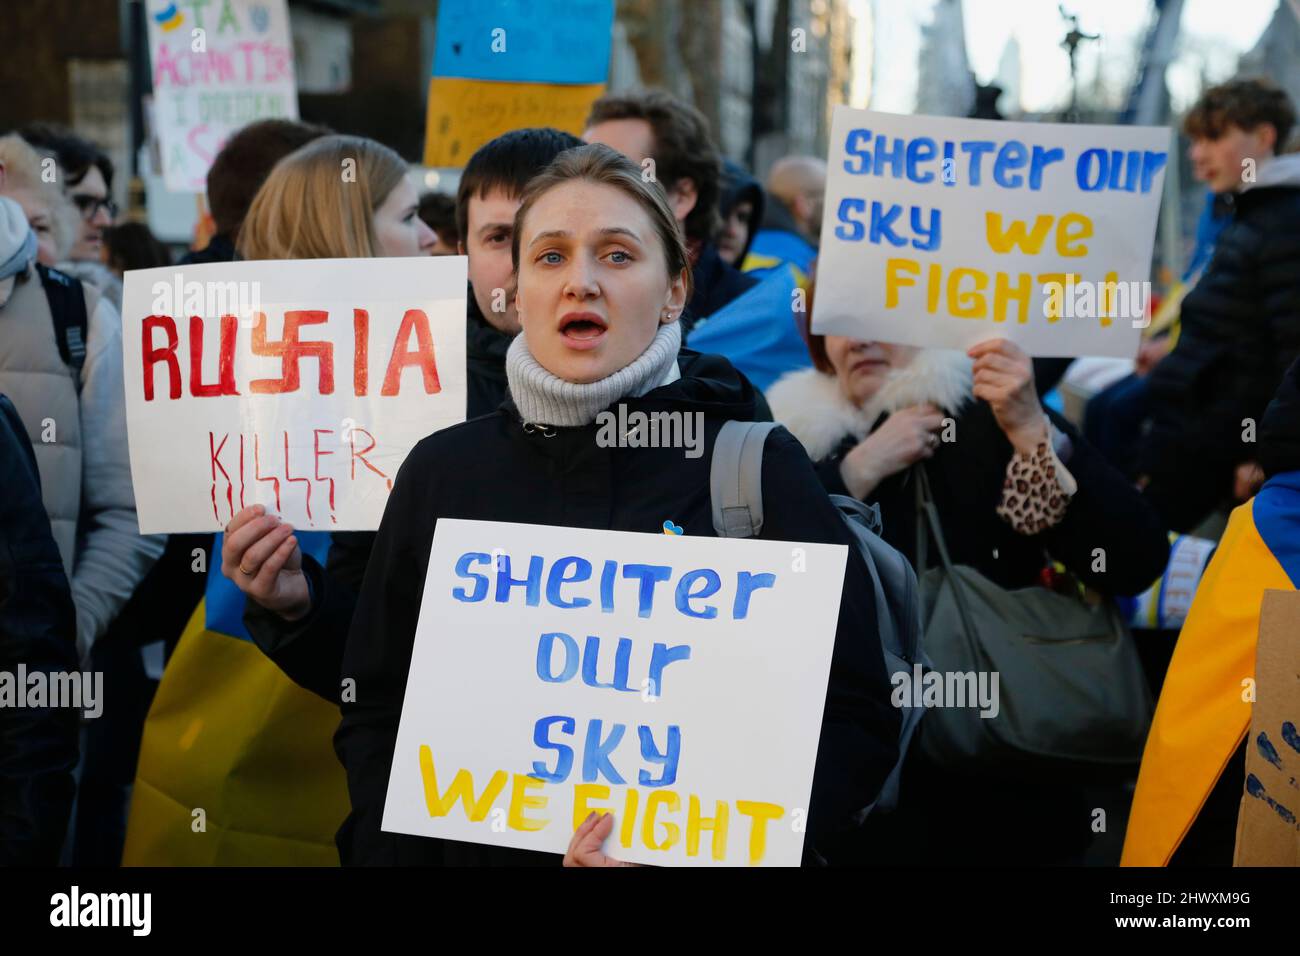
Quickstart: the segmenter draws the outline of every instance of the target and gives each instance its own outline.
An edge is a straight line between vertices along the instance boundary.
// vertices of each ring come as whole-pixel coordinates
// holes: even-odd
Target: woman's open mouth
[[[569,347],[580,350],[593,349],[603,338],[607,330],[607,321],[602,317],[592,312],[574,312],[563,316],[560,323],[560,333]]]

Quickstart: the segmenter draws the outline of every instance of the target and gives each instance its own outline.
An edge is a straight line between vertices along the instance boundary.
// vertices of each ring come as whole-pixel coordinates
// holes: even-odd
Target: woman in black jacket
[[[1007,590],[1055,582],[1057,562],[1088,586],[1108,596],[1141,593],[1162,573],[1168,554],[1167,536],[1153,508],[1062,418],[1039,404],[1031,359],[1008,340],[989,340],[964,353],[809,335],[815,368],[787,374],[768,393],[775,417],[803,442],[827,491],[880,505],[884,538],[918,564],[915,464],[924,468],[953,563],[971,566]],[[898,812],[888,826],[867,826],[859,851],[873,861],[977,861],[983,851],[1002,859],[1043,862],[1074,858],[1091,835],[1081,792],[1048,780],[1035,787],[1006,785],[994,778],[960,782],[927,765],[914,745],[909,751]],[[940,562],[933,542],[927,547],[927,568]]]
[[[692,459],[672,448],[601,447],[596,414],[622,402],[629,411],[703,413],[705,448],[710,449],[724,421],[751,416],[755,392],[724,359],[681,351],[678,319],[692,289],[687,256],[661,187],[643,182],[639,168],[605,146],[592,145],[564,153],[528,187],[515,221],[514,240],[518,307],[523,329],[506,359],[511,399],[498,412],[437,432],[416,445],[399,472],[373,549],[345,653],[343,673],[356,680],[357,701],[345,703],[335,746],[347,770],[353,811],[339,841],[345,864],[517,861],[519,854],[381,831],[380,826],[431,544],[438,518],[449,517],[657,533],[669,518],[688,535],[712,536],[707,454]],[[872,801],[896,757],[898,721],[874,631],[874,610],[867,570],[850,548],[809,811],[806,849],[824,852],[854,811]],[[779,429],[768,438],[762,473],[765,520],[761,538],[849,544],[849,532],[827,499],[804,452],[789,434]]]

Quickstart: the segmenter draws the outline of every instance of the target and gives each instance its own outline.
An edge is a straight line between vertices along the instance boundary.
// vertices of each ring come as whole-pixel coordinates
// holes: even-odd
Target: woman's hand
[[[1162,336],[1143,342],[1140,346],[1136,361],[1136,367],[1135,374],[1139,377],[1144,377],[1172,350],[1169,335]]]
[[[1234,497],[1239,502],[1243,502],[1254,496],[1262,486],[1265,480],[1265,475],[1258,463],[1254,461],[1249,461],[1238,465],[1234,474]]]
[[[302,571],[302,555],[291,526],[281,522],[278,516],[266,515],[263,505],[254,505],[238,512],[227,528],[223,541],[221,570],[246,596],[265,608],[290,621],[304,617],[310,610],[310,594],[305,576]]]
[[[1018,346],[1005,339],[993,339],[977,344],[967,351],[973,361],[974,395],[988,403],[1000,427],[1017,451],[1031,455],[1047,436],[1047,420],[1035,388],[1032,361]]]
[[[613,822],[613,814],[606,812],[601,816],[593,810],[575,832],[563,860],[563,867],[603,867],[636,866],[636,864],[617,860],[603,853],[601,846],[612,830]]]
[[[940,443],[936,432],[943,427],[944,417],[942,411],[931,403],[904,408],[889,415],[881,426],[865,438],[845,456],[840,466],[840,473],[846,487],[855,498],[864,499],[886,478],[907,468],[917,461],[931,457]]]

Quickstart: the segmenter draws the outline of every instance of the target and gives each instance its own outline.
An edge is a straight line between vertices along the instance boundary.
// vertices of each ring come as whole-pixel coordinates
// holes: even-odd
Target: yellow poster
[[[605,84],[565,85],[534,83],[498,82],[435,76],[430,81],[424,157],[425,166],[462,167],[475,150],[498,135],[518,128],[548,126],[580,135],[591,105],[605,90]]]

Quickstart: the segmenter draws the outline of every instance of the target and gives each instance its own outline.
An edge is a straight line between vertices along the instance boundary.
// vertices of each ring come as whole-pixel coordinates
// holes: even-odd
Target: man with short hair
[[[75,262],[100,262],[103,245],[103,231],[116,218],[117,206],[111,196],[114,168],[111,159],[92,142],[60,126],[46,123],[34,123],[19,129],[19,135],[38,150],[53,154],[63,175],[61,184],[81,215],[80,230],[69,254],[69,259]]]
[[[827,176],[826,163],[818,157],[797,155],[782,158],[775,163],[769,172],[766,189],[769,197],[762,223],[742,267],[747,274],[765,275],[784,264],[791,266],[801,287],[807,287],[820,236]]]
[[[235,244],[244,219],[255,195],[278,161],[311,141],[333,132],[327,127],[294,120],[276,118],[257,121],[240,128],[226,142],[216,156],[206,178],[206,198],[216,231],[204,249],[187,253],[177,265],[232,261],[235,257]]]
[[[1300,155],[1275,155],[1295,127],[1295,109],[1285,93],[1265,80],[1237,79],[1207,90],[1183,121],[1196,174],[1231,206],[1231,217],[1219,235],[1211,261],[1181,306],[1181,330],[1175,347],[1148,375],[1149,419],[1139,455],[1139,472],[1149,498],[1173,530],[1191,531],[1233,498],[1238,471],[1255,460],[1255,427],[1290,363],[1300,354]]]
[[[699,111],[663,90],[635,90],[604,95],[593,104],[586,122],[585,142],[607,144],[642,165],[644,176],[653,176],[664,188],[675,217],[682,226],[692,264],[694,293],[681,317],[684,335],[688,335],[695,323],[711,315],[756,285],[758,281],[727,264],[719,255],[715,241],[721,224],[719,213],[722,170],[721,159],[709,133],[707,121]]]

